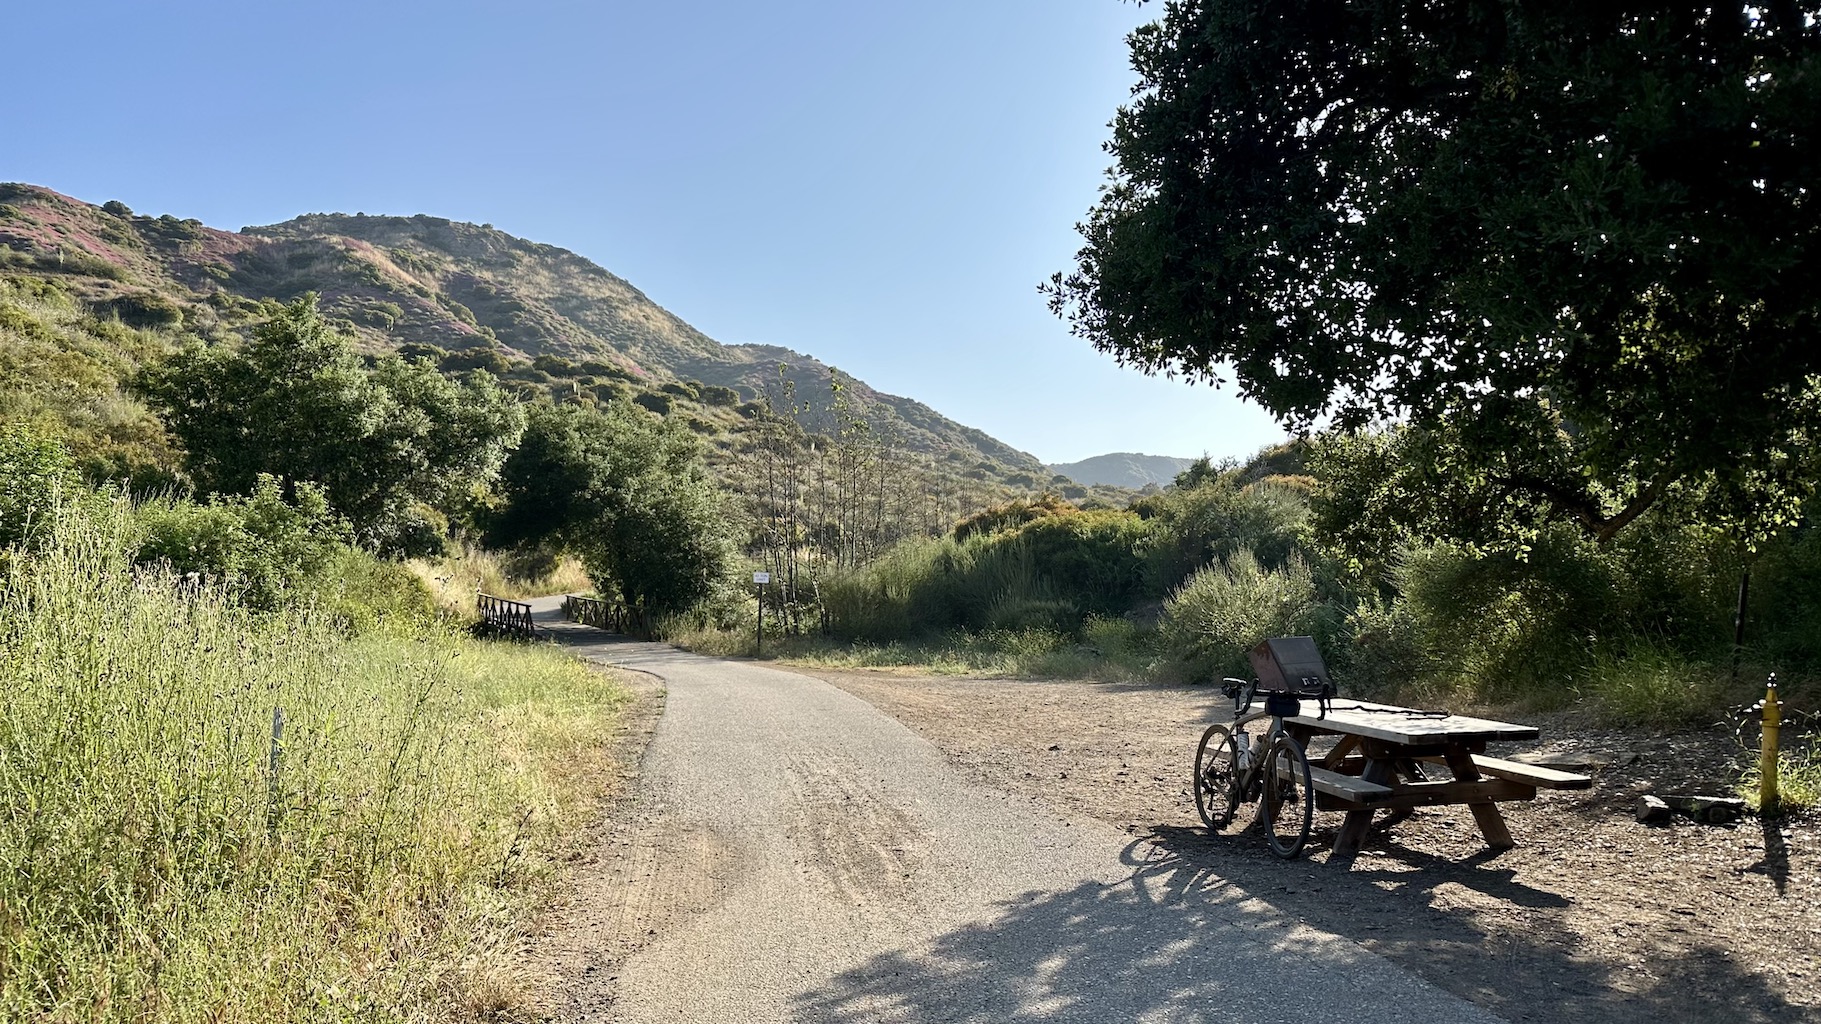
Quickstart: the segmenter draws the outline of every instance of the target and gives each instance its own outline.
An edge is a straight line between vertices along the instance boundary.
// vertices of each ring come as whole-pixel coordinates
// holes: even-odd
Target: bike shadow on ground
[[[1767,1024],[1801,1019],[1810,1009],[1792,1005],[1720,949],[1700,949],[1648,973],[1586,957],[1581,938],[1555,918],[1569,897],[1518,881],[1491,853],[1455,862],[1380,840],[1351,869],[1306,860],[1283,862],[1266,853],[1258,834],[1211,835],[1200,829],[1164,827],[1131,842],[1122,853],[1129,877],[1115,884],[1091,883],[1001,902],[975,923],[946,932],[921,947],[879,955],[798,1001],[794,1018],[812,1024],[883,1020],[981,1022],[1224,1021],[1352,1021],[1461,1020],[1458,1004],[1434,1006],[1434,988],[1475,1003],[1494,1020],[1654,1024],[1667,1020]],[[1454,886],[1503,905],[1502,927],[1486,928],[1484,917],[1433,897]],[[1424,979],[1433,989],[1400,990],[1384,960]]]

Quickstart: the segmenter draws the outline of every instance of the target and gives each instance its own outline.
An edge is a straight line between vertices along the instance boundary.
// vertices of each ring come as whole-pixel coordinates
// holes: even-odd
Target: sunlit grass
[[[424,582],[438,608],[459,622],[477,619],[475,599],[477,592],[512,599],[567,593],[585,594],[592,592],[594,586],[579,561],[570,556],[546,561],[515,560],[504,554],[464,545],[452,554],[433,559],[414,559],[406,563],[411,572]]]
[[[1156,653],[1154,635],[1123,620],[1093,618],[1082,629],[1082,638],[1051,629],[955,631],[919,640],[878,643],[842,641],[818,636],[766,636],[762,656],[785,663],[827,669],[907,669],[934,675],[1004,677],[1045,677],[1125,682],[1176,679],[1177,663]],[[752,657],[756,649],[755,631],[695,627],[675,630],[665,634],[666,641],[696,653],[722,657]]]
[[[0,833],[0,1019],[94,1021],[476,1020],[528,1001],[528,982],[516,966],[523,933],[578,822],[590,812],[623,689],[553,649],[484,644],[431,628],[383,628],[349,639],[322,614],[253,614],[196,584],[130,567],[120,552],[117,522],[71,522],[44,552],[13,559],[0,575],[0,674],[8,688],[0,714],[0,783],[9,805]],[[272,759],[273,709],[284,711],[283,744]]]

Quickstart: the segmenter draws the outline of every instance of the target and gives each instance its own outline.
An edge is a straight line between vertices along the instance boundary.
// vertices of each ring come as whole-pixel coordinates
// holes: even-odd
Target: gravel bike
[[[1250,712],[1258,684],[1230,678],[1223,680],[1223,692],[1234,700],[1235,720],[1230,724],[1213,724],[1202,734],[1195,757],[1194,791],[1198,814],[1210,830],[1217,832],[1231,824],[1240,805],[1257,801],[1256,819],[1264,831],[1272,853],[1287,860],[1299,856],[1310,834],[1314,804],[1308,761],[1301,744],[1284,729],[1284,718],[1301,714],[1297,695],[1266,691],[1264,711]]]

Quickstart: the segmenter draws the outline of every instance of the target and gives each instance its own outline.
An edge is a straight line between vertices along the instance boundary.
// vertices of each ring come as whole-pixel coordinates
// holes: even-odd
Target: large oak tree
[[[1821,309],[1821,152],[1821,0],[1720,4],[1498,0],[1167,0],[1160,19],[1129,37],[1138,86],[1113,123],[1111,180],[1084,225],[1077,267],[1048,286],[1052,307],[1098,347],[1143,370],[1218,381],[1229,366],[1241,391],[1293,426],[1331,420],[1344,428],[1399,418],[1448,434],[1449,475],[1542,517],[1568,517],[1604,539],[1665,498],[1697,503],[1713,519],[1787,516],[1809,478],[1809,440],[1821,421],[1817,316]]]

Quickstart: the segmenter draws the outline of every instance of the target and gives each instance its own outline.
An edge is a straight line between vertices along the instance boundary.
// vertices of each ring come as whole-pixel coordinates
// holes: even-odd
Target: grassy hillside
[[[575,254],[480,226],[435,218],[313,214],[275,225],[226,232],[193,220],[140,216],[117,201],[95,206],[36,186],[0,183],[0,278],[52,281],[70,313],[137,329],[216,338],[271,316],[277,304],[316,291],[324,311],[372,352],[396,349],[437,359],[452,371],[484,365],[529,390],[637,400],[657,414],[679,416],[723,452],[731,451],[751,412],[739,408],[790,380],[805,428],[823,433],[836,426],[828,367],[811,357],[774,346],[722,346],[650,300],[631,284]],[[1035,458],[915,402],[848,380],[843,394],[851,409],[892,445],[911,454],[973,506],[1015,493],[1074,484],[1055,480]]]

